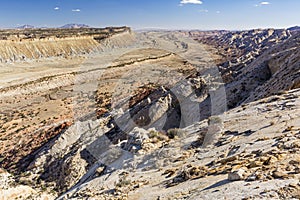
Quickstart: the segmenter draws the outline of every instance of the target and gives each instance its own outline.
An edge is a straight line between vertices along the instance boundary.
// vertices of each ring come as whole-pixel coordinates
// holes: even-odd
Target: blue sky
[[[61,26],[68,23],[82,23],[97,27],[127,25],[136,29],[147,28],[186,29],[229,29],[233,30],[270,27],[279,28],[300,25],[300,0],[271,0],[269,1],[251,0],[153,0],[2,0],[0,8],[0,28],[9,28],[21,25],[28,24],[41,27],[45,26],[52,27]]]

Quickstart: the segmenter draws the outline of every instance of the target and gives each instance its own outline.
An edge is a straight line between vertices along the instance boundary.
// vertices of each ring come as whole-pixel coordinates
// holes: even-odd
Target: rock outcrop
[[[263,98],[278,93],[289,90],[295,89],[300,87],[300,34],[296,34],[291,38],[281,44],[275,46],[267,51],[263,54],[254,62],[252,66],[257,65],[257,66],[261,65],[262,66],[267,67],[270,73],[270,77],[267,81],[255,88],[245,102],[249,102]],[[249,67],[249,71],[252,69]]]
[[[241,31],[237,32],[221,33],[211,36],[209,33],[208,36],[194,35],[195,39],[206,44],[212,45],[216,47],[223,58],[218,65],[224,81],[226,84],[226,88],[228,107],[232,108],[245,102],[249,102],[263,98],[282,91],[298,88],[300,79],[299,70],[299,34],[294,31],[292,35],[290,30],[283,30],[269,29],[259,30]]]
[[[220,55],[224,58],[223,63],[219,63],[219,67],[224,79],[226,83],[230,82],[240,73],[239,70],[246,67],[250,64],[260,55],[266,50],[270,48],[275,45],[280,43],[291,37],[291,33],[287,30],[281,29],[280,30],[274,29],[258,29],[256,30],[231,32],[224,34],[209,37],[201,38],[203,37],[198,38],[196,37],[199,41],[207,44],[215,46],[218,50]]]
[[[275,198],[282,199],[299,197],[299,152],[299,117],[297,113],[300,107],[299,90],[294,90],[281,95],[275,96],[235,108],[222,115],[212,118],[213,123],[206,120],[182,129],[171,130],[166,133],[158,132],[153,129],[146,130],[140,129],[134,129],[129,134],[128,140],[121,144],[110,144],[106,152],[102,150],[105,156],[98,160],[107,167],[103,167],[100,163],[86,174],[89,174],[60,198],[75,199],[85,197],[92,197],[102,199],[110,198],[114,199],[121,198],[130,199],[139,198],[144,199],[167,198],[214,198],[225,194],[225,197],[238,199],[249,198]],[[209,148],[202,146],[211,124],[223,123],[220,136],[214,140]],[[93,145],[94,155],[100,155],[95,152],[102,149]],[[108,157],[113,158],[109,162],[102,159]],[[96,173],[99,166],[100,174]],[[97,144],[104,144],[103,140]],[[294,114],[290,113],[292,109]]]
[[[273,44],[270,46],[266,46],[266,49],[264,50],[252,61],[245,65],[243,64],[230,73],[234,74],[231,81],[226,86],[228,105],[231,108],[244,102],[249,102],[270,96],[271,95],[283,91],[299,88],[300,77],[299,70],[300,63],[299,60],[299,49],[300,45],[299,40],[299,33],[287,39],[285,39],[277,44]],[[228,66],[224,70],[232,70],[232,67]],[[224,77],[227,77],[226,72]]]

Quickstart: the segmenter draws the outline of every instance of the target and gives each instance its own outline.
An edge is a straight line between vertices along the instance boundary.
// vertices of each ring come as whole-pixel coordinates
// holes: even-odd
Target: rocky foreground
[[[92,41],[93,47],[83,54],[78,52],[69,57],[49,54],[51,60],[43,58],[10,59],[11,64],[3,63],[1,68],[0,113],[0,164],[1,168],[0,199],[207,199],[299,199],[300,157],[300,111],[300,71],[299,33],[295,30],[256,30],[237,32],[222,31],[200,32],[148,32],[134,33],[128,29],[100,29],[109,35],[100,38],[95,36],[97,30],[82,29],[77,32]],[[32,33],[37,40],[30,41],[19,34],[13,45],[36,42],[35,49],[40,45],[55,52],[66,47],[49,45],[52,36],[40,37],[46,33],[36,30]],[[66,44],[70,48],[88,43],[71,39],[73,47]],[[64,40],[71,36],[67,33],[55,40]],[[5,33],[5,39],[13,37],[11,33]],[[59,30],[50,30],[51,35]]]

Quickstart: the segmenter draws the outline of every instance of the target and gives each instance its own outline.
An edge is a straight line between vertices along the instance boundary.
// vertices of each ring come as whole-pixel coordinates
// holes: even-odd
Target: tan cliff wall
[[[88,36],[72,36],[61,38],[54,37],[42,38],[41,39],[37,38],[22,40],[0,40],[0,62],[13,62],[33,60],[45,58],[60,57],[68,58],[69,57],[83,55],[88,54],[92,52],[100,50],[104,48],[104,46],[114,46],[125,45],[133,40],[134,36],[131,30],[127,30],[121,31],[117,30],[117,31],[111,34],[106,35],[104,34],[99,40],[98,35],[93,35],[93,32]]]
[[[92,38],[66,38],[64,39],[56,39],[52,41],[24,41],[20,42],[8,41],[0,41],[0,58],[1,62],[10,62],[26,60],[31,59],[36,59],[54,57],[63,56],[65,57],[75,55],[88,53],[98,46],[100,44]]]

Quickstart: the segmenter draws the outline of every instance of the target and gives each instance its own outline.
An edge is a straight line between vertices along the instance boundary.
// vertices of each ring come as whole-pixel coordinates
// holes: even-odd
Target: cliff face
[[[1,54],[0,62],[7,62],[24,61],[33,59],[37,59],[55,57],[68,57],[68,56],[84,54],[89,53],[94,50],[96,50],[99,43],[92,38],[87,37],[85,38],[80,38],[72,37],[74,38],[55,39],[47,41],[43,40],[31,41],[24,41],[20,42],[12,41],[0,41],[0,56]]]
[[[300,77],[299,70],[299,33],[295,32],[291,33],[289,30],[279,29],[267,29],[261,30],[256,30],[231,32],[205,36],[205,34],[191,35],[197,40],[203,43],[211,45],[215,47],[220,55],[224,58],[217,63],[223,79],[226,84],[227,99],[229,108],[233,108],[236,106],[245,102],[249,102],[267,97],[281,90],[287,90],[299,88]]]
[[[270,78],[265,82],[254,89],[249,96],[245,102],[250,102],[256,100],[287,90],[296,89],[300,87],[300,34],[298,33],[286,41],[281,44],[275,46],[260,56],[257,60],[247,71],[255,71],[255,66],[260,66],[268,70],[270,74]]]
[[[0,62],[8,62],[25,61],[37,59],[58,57],[62,57],[66,58],[74,56],[83,55],[96,51],[101,50],[101,43],[119,34],[127,35],[127,41],[133,38],[133,36],[129,28],[125,27],[121,27],[119,28],[91,29],[45,29],[29,30],[22,30],[0,31]]]
[[[224,81],[227,83],[234,81],[234,78],[238,76],[240,72],[238,71],[242,68],[245,68],[249,65],[259,56],[268,49],[286,40],[291,37],[290,31],[282,29],[258,29],[256,30],[243,31],[231,32],[220,32],[217,34],[206,36],[202,34],[195,35],[194,33],[193,37],[200,42],[203,43],[214,46],[218,52],[223,58],[217,63],[222,74]]]

